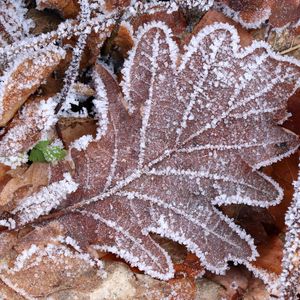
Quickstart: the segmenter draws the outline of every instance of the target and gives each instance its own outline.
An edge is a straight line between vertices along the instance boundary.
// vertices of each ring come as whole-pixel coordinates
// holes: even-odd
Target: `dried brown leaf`
[[[0,121],[0,126],[5,126],[7,123],[14,115],[23,103],[27,100],[30,95],[34,93],[41,84],[51,73],[60,62],[64,56],[64,51],[54,48],[46,49],[48,48],[32,53],[32,55],[21,56],[17,58],[5,73],[2,79],[0,87],[0,100],[1,106],[0,110],[1,114]]]
[[[12,207],[14,207],[21,198],[28,196],[35,192],[42,186],[46,186],[48,183],[48,179],[49,165],[44,163],[33,163],[27,170],[23,168],[19,169],[22,171],[18,174],[15,174],[13,178],[9,180],[2,190],[1,189],[0,200],[1,206],[7,205],[8,203],[12,201],[14,202]]]

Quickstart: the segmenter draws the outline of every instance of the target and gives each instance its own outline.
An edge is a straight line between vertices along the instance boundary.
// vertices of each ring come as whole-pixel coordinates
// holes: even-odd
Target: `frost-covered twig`
[[[78,75],[79,66],[81,59],[86,43],[87,38],[89,33],[91,32],[91,28],[87,27],[79,36],[76,46],[73,51],[73,56],[70,64],[65,76],[64,82],[64,86],[62,90],[58,96],[58,104],[56,108],[56,113],[58,113],[62,107],[67,109],[69,105],[72,101],[72,94],[71,92],[76,79]],[[80,25],[87,24],[90,19],[91,14],[91,10],[89,6],[88,0],[79,0],[81,11],[78,18],[80,21]]]

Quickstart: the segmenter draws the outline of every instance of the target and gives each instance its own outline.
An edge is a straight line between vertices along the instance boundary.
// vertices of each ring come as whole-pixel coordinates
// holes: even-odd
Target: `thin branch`
[[[289,53],[296,50],[300,48],[300,44],[299,44],[297,45],[296,45],[285,50],[280,52],[280,54],[284,55],[285,54]]]

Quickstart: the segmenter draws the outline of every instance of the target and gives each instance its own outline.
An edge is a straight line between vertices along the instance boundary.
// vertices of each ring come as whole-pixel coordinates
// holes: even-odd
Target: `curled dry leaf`
[[[31,53],[27,53],[16,58],[14,62],[8,67],[4,74],[0,79],[0,126],[5,126],[9,120],[13,117],[16,112],[20,107],[28,98],[52,72],[59,63],[65,54],[65,51],[59,48],[53,46],[51,47],[47,47]]]
[[[135,45],[124,65],[122,86],[125,97],[123,101],[120,87],[108,70],[98,64],[94,77],[98,103],[99,122],[96,138],[87,137],[73,143],[69,158],[72,162],[75,172],[64,164],[55,167],[60,177],[30,197],[23,199],[20,205],[14,210],[16,226],[38,221],[39,217],[56,209],[52,216],[67,233],[68,237],[78,242],[79,247],[85,250],[92,246],[96,250],[113,252],[152,276],[162,279],[173,278],[174,270],[169,255],[150,237],[149,232],[154,232],[186,245],[189,250],[197,255],[205,268],[217,273],[225,272],[228,260],[245,264],[256,257],[257,253],[251,237],[213,206],[222,204],[239,203],[265,207],[279,202],[282,198],[282,191],[276,183],[256,169],[262,166],[267,165],[295,151],[299,144],[298,137],[278,126],[277,122],[286,117],[285,107],[287,99],[298,85],[299,67],[295,61],[276,55],[263,43],[255,43],[245,49],[239,48],[237,31],[227,24],[214,24],[203,29],[191,41],[184,54],[180,55],[169,28],[161,22],[153,22],[140,29],[135,39]],[[43,226],[51,226],[52,222],[48,221]]]

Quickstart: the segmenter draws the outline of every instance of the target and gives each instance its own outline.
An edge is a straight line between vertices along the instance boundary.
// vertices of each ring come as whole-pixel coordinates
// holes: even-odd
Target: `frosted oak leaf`
[[[72,174],[72,185],[76,185],[76,192],[63,195],[55,204],[56,211],[54,216],[71,238],[77,241],[81,249],[93,248],[115,253],[148,274],[161,279],[169,279],[175,274],[170,257],[148,234],[154,232],[183,244],[200,258],[203,265],[209,270],[220,274],[226,270],[228,261],[245,264],[255,258],[257,254],[253,239],[218,210],[215,205],[241,203],[265,207],[276,204],[282,199],[282,191],[278,184],[257,170],[291,153],[300,145],[297,136],[281,128],[277,123],[286,117],[285,107],[287,99],[298,85],[300,69],[296,62],[274,54],[266,44],[256,42],[246,49],[240,49],[237,31],[229,24],[216,24],[205,28],[193,38],[183,54],[180,53],[169,28],[163,22],[154,22],[146,25],[137,32],[134,47],[124,65],[122,88],[108,71],[101,65],[96,65],[95,78],[103,114],[99,134],[100,138],[83,140],[70,151],[70,159],[75,170]],[[35,216],[25,216],[27,209],[15,210],[17,224],[26,224],[25,220],[33,220]],[[51,213],[46,204],[41,203],[45,213]],[[21,202],[30,205],[28,198]]]

